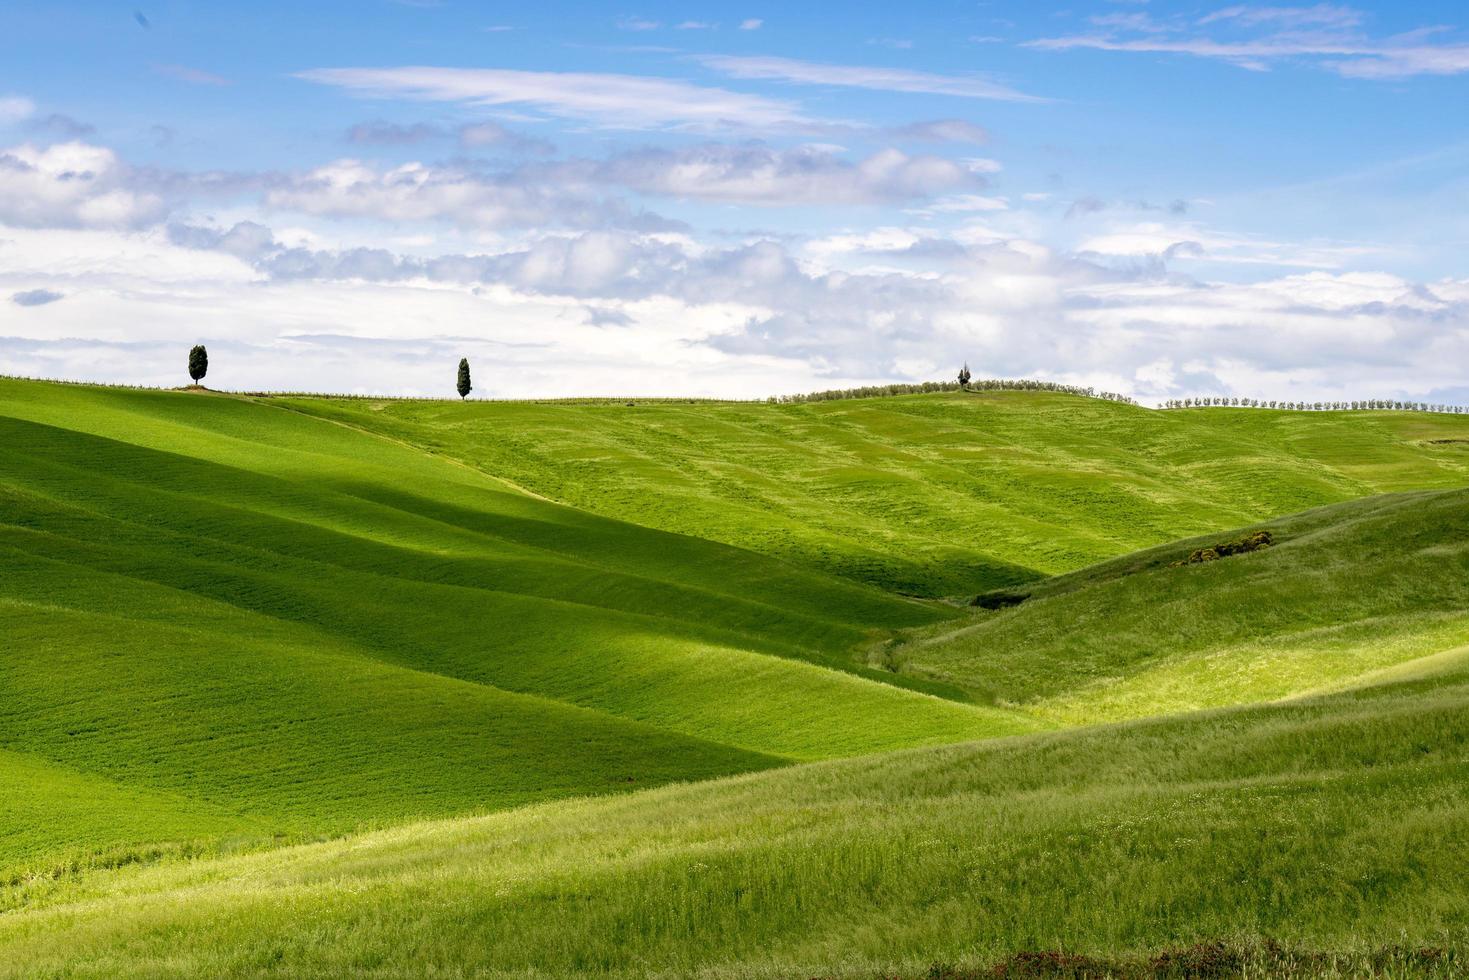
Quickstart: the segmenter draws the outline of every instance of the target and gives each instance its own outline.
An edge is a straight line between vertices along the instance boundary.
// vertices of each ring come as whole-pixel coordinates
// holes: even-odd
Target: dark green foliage
[[[1172,563],[1171,567],[1180,567],[1185,565],[1213,561],[1225,557],[1253,552],[1270,547],[1274,542],[1273,533],[1268,530],[1260,530],[1245,535],[1238,539],[1213,546],[1193,551],[1187,558]]]
[[[958,381],[961,388],[967,388],[971,379],[971,375],[966,362],[961,369],[958,375]]]
[[[465,399],[472,389],[470,370],[467,358],[462,358],[458,367],[456,388],[461,399]]]
[[[789,404],[884,397],[971,389],[985,391],[1024,391],[1061,393],[1132,405],[1138,405],[1130,396],[1083,387],[1033,379],[984,379],[972,382],[961,375],[960,380],[949,382],[896,383],[848,389],[839,389],[770,397],[767,401],[771,403]],[[964,374],[968,372],[966,364]]]
[[[188,362],[188,370],[192,380],[197,383],[206,376],[208,368],[208,354],[204,345],[195,345],[190,352]]]
[[[1029,592],[1021,593],[1012,592],[1005,590],[997,590],[991,592],[983,593],[972,600],[971,605],[985,609],[1000,609],[1018,605],[1027,600],[1030,596]]]

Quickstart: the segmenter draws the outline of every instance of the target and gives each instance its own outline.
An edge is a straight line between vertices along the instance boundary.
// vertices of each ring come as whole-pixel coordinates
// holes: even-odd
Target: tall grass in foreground
[[[1,917],[2,974],[88,976],[402,976],[837,977],[926,976],[933,966],[982,969],[1031,949],[1130,961],[1217,940],[1265,951],[1263,940],[1365,966],[1382,947],[1441,948],[1448,959],[1400,957],[1405,973],[1463,967],[1469,923],[1469,671],[1461,670],[1301,703],[817,764],[709,783],[424,825],[274,853],[90,875],[33,896],[27,909]]]

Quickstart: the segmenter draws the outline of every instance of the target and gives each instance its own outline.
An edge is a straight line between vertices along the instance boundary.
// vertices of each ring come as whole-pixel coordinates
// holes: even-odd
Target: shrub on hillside
[[[1236,540],[1193,551],[1187,558],[1171,563],[1170,567],[1179,567],[1185,565],[1213,561],[1225,557],[1252,552],[1270,547],[1274,541],[1273,533],[1268,530],[1259,530],[1246,535]]]

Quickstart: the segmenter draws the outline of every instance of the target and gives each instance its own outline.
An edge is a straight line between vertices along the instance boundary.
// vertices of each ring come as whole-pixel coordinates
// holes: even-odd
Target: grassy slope
[[[93,874],[36,892],[28,910],[0,917],[1,975],[427,975],[566,976],[578,970],[641,977],[919,976],[933,961],[981,967],[1017,950],[1043,948],[1122,956],[1220,938],[1272,937],[1294,947],[1351,953],[1387,944],[1458,947],[1440,976],[1462,975],[1469,932],[1469,730],[1469,662],[1439,674],[1291,704],[869,757],[607,799],[540,806],[481,818],[400,828],[367,837],[257,855]]]
[[[0,787],[33,783],[32,762],[119,785],[119,791],[178,798],[177,819],[159,817],[148,833],[121,823],[112,835],[66,815],[0,851],[0,868],[29,867],[69,848],[125,849],[129,842],[193,839],[221,818],[241,834],[337,832],[374,823],[718,775],[809,759],[1009,733],[1034,727],[1003,712],[950,702],[863,677],[848,652],[868,635],[939,618],[939,611],[716,544],[609,521],[523,495],[471,470],[350,429],[241,399],[0,382],[0,632],[8,641],[0,661],[0,746],[24,757],[0,756]]]
[[[1382,412],[1324,413],[1215,409],[1164,412],[1058,394],[994,392],[924,395],[783,405],[669,404],[528,404],[299,399],[282,402],[295,409],[384,433],[503,476],[548,496],[593,512],[726,542],[904,593],[955,596],[1070,570],[1144,547],[1380,492],[1458,486],[1469,480],[1469,442],[1433,443],[1432,439],[1469,439],[1469,417]]]
[[[1352,684],[1365,675],[1469,646],[1469,490],[1386,495],[1327,507],[1267,523],[1278,539],[1273,548],[1202,564],[1168,567],[1197,548],[1238,538],[1241,532],[1227,532],[1152,549],[1030,586],[1031,599],[1002,611],[974,610],[972,623],[957,629],[947,624],[922,631],[905,645],[882,653],[903,670],[962,686],[982,701],[1015,706],[1053,723],[1085,723],[1268,700]]]
[[[1123,955],[1214,936],[1269,935],[1310,946],[1466,941],[1466,894],[1455,871],[1469,856],[1468,655],[1462,649],[1465,494],[1368,501],[1272,524],[1286,536],[1274,551],[1185,569],[1156,569],[1183,544],[1036,585],[1031,602],[971,623],[822,573],[944,591],[961,580],[973,588],[1105,550],[1371,490],[1463,482],[1461,433],[1466,420],[1379,415],[1353,418],[1219,412],[1139,416],[1126,407],[1044,396],[908,399],[825,406],[679,406],[662,409],[701,432],[712,412],[750,412],[748,460],[777,444],[790,454],[779,501],[754,492],[749,472],[721,535],[794,559],[796,564],[601,518],[516,492],[482,471],[504,438],[461,429],[493,425],[554,445],[538,412],[571,407],[589,445],[621,440],[623,406],[432,406],[326,401],[289,405],[350,423],[341,426],[265,401],[0,383],[0,630],[19,639],[0,660],[0,803],[0,864],[12,877],[65,864],[147,861],[160,840],[212,854],[269,840],[779,766],[788,761],[1003,734],[1031,724],[1011,709],[951,703],[897,688],[904,678],[851,666],[850,649],[908,627],[924,638],[898,652],[907,665],[1057,723],[1126,716],[1373,681],[1375,686],[1284,705],[886,755],[396,830],[289,850],[21,880],[4,892],[0,971],[86,974],[474,970],[750,975],[920,969],[935,958],[981,965],[1018,948],[1059,946]],[[690,437],[691,464],[664,510],[648,485],[605,510],[669,527],[736,492]],[[956,514],[1017,560],[1001,575],[991,554],[965,560],[937,531]],[[856,468],[831,484],[800,473],[798,442],[845,445]],[[428,414],[458,407],[470,421],[442,423],[428,454],[413,446]],[[899,494],[878,471],[906,466],[921,476]],[[556,468],[530,463],[576,487],[584,462]],[[1162,588],[1177,610],[1146,609]],[[37,792],[71,803],[38,808]]]

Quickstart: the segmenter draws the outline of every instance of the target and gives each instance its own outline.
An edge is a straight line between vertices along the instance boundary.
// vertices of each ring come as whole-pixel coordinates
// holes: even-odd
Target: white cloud
[[[1219,232],[1195,223],[1168,224],[1155,222],[1122,223],[1107,231],[1084,238],[1075,248],[1079,253],[1097,256],[1151,260],[1186,260],[1225,264],[1332,270],[1383,252],[1377,247],[1347,242],[1306,242],[1274,240],[1257,236]]]
[[[597,127],[637,129],[676,128],[707,130],[726,128],[773,129],[810,126],[814,123],[794,103],[671,79],[632,75],[427,67],[390,68],[320,68],[297,73],[301,79],[345,89],[360,95],[458,103],[474,106],[525,106],[551,115],[582,121]]]
[[[764,20],[757,18],[749,18],[742,21],[739,26],[739,30],[748,31],[758,30],[763,26]]]
[[[982,76],[954,76],[902,69],[824,64],[778,57],[754,56],[708,55],[697,59],[706,66],[735,78],[773,80],[795,83],[1006,101],[1036,102],[1045,100],[1021,92]]]
[[[966,194],[941,199],[926,206],[925,211],[939,213],[954,213],[1000,211],[1007,210],[1009,206],[1006,199],[976,194]]]
[[[110,149],[71,141],[42,148],[27,143],[0,151],[0,223],[26,227],[54,226],[73,227],[137,227],[161,219],[165,205],[158,195],[129,187],[129,171]]]
[[[457,166],[434,166],[415,161],[385,169],[357,159],[341,159],[293,177],[279,179],[265,192],[264,201],[269,208],[290,210],[309,215],[394,222],[444,221],[464,227],[538,226],[570,224],[585,227],[601,225],[629,217],[626,208],[598,194],[584,179],[578,178],[575,168],[557,167],[540,176],[517,170],[492,176]]]
[[[1195,33],[1173,24],[1162,25],[1125,18],[1104,21],[1098,33],[1059,36],[1029,41],[1026,46],[1049,50],[1090,49],[1125,52],[1179,54],[1225,61],[1245,69],[1263,71],[1282,59],[1301,59],[1348,77],[1371,79],[1398,79],[1421,75],[1453,75],[1469,72],[1469,44],[1453,41],[1433,42],[1441,28],[1423,28],[1386,38],[1374,38],[1359,29],[1361,14],[1353,9],[1324,3],[1308,7],[1272,7],[1232,6],[1199,19],[1198,26],[1227,30],[1227,39]]]
[[[35,105],[30,99],[20,96],[11,95],[7,96],[0,96],[0,124],[8,124],[24,120],[33,114],[35,110]]]
[[[1223,21],[1228,21],[1248,26],[1268,24],[1294,28],[1311,26],[1345,28],[1358,26],[1364,18],[1361,12],[1347,7],[1326,3],[1319,3],[1308,7],[1259,7],[1239,5],[1221,9],[1199,19],[1198,24],[1203,25]]]
[[[202,336],[218,363],[210,379],[233,388],[318,388],[324,376],[343,390],[447,394],[457,357],[486,362],[481,388],[493,395],[655,393],[751,396],[902,378],[929,379],[940,366],[966,359],[981,376],[1039,376],[1160,398],[1213,392],[1280,398],[1420,397],[1461,384],[1457,371],[1469,353],[1469,281],[1418,282],[1380,273],[1309,272],[1245,282],[1197,281],[1161,270],[1112,269],[1020,239],[959,242],[922,229],[886,228],[835,235],[809,243],[799,255],[770,240],[722,249],[679,238],[608,232],[546,237],[493,253],[412,260],[380,250],[299,252],[287,266],[249,259],[248,243],[273,236],[259,229],[231,229],[205,250],[175,244],[161,233],[9,230],[0,246],[0,296],[39,290],[66,294],[66,300],[29,308],[0,303],[0,359],[12,372],[164,384],[179,382],[178,336]],[[844,269],[854,258],[909,255],[944,248],[945,262],[915,271]]]
[[[896,149],[884,149],[851,164],[826,147],[803,147],[781,151],[760,145],[742,146],[711,144],[674,151],[654,150],[618,155],[597,169],[600,178],[644,193],[696,199],[774,205],[809,203],[856,204],[909,200],[976,184],[976,179],[968,168],[938,156],[910,156]]]

